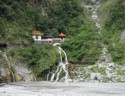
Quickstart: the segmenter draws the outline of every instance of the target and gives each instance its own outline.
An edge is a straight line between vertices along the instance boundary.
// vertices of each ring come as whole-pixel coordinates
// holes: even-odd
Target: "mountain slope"
[[[107,0],[107,1],[103,3],[101,8],[100,11],[100,17],[102,21],[103,29],[103,39],[104,43],[108,45],[109,51],[111,54],[114,62],[118,63],[119,64],[125,64],[125,57],[124,53],[125,54],[124,40],[125,36],[124,38],[125,22],[124,24],[125,20],[125,1],[123,0]]]
[[[63,49],[65,50],[68,55],[69,61],[70,63],[79,64],[94,64],[99,58],[100,53],[102,48],[101,44],[102,42],[109,47],[108,49],[112,56],[113,61],[119,64],[125,64],[125,51],[124,42],[121,42],[121,38],[124,38],[125,22],[125,8],[125,0],[103,0],[99,13],[102,27],[102,34],[103,38],[100,38],[98,31],[95,24],[91,18],[91,14],[84,6],[84,4],[90,4],[94,5],[94,3],[90,0],[53,0],[20,0],[22,1],[16,0],[1,0],[0,3],[0,44],[6,43],[11,45],[12,44],[27,44],[31,46],[26,47],[22,46],[22,47],[9,48],[9,47],[1,51],[7,52],[7,56],[13,57],[13,59],[18,59],[24,61],[26,65],[27,65],[38,75],[49,70],[54,69],[58,62],[57,50],[53,48],[54,47],[50,45],[44,46],[37,46],[33,44],[33,40],[31,34],[33,30],[37,30],[42,32],[45,34],[53,34],[56,38],[60,32],[64,32],[67,36],[67,40],[62,44]],[[1,64],[5,65],[2,62]],[[49,61],[45,61],[49,59]]]

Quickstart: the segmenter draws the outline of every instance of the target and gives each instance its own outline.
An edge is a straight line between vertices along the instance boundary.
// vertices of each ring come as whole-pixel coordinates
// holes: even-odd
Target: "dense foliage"
[[[72,36],[77,34],[78,30],[78,29],[81,25],[82,23],[81,16],[86,15],[84,14],[83,13],[84,9],[81,6],[80,2],[76,0],[53,0],[55,1],[49,0],[43,0],[42,2],[43,6],[44,4],[43,9],[46,11],[44,12],[47,18],[45,18],[35,25],[35,27],[39,30],[43,31],[43,32],[48,34],[49,33],[54,34],[52,35],[59,36],[57,35],[61,32],[63,32],[68,36]]]
[[[32,6],[28,4],[23,1],[13,0],[1,0],[0,3],[0,43],[4,43],[7,42],[17,44],[27,44],[31,42],[32,42],[32,40],[30,32],[33,28],[34,21],[36,22],[35,18],[37,17],[38,19],[37,12],[38,14],[37,9],[33,8]]]
[[[84,23],[82,27],[81,25],[80,33],[78,34],[74,37],[64,42],[63,46],[62,46],[66,51],[67,52],[69,57],[69,61],[72,63],[83,64],[95,64],[95,63],[99,58],[99,57],[101,50],[101,44],[100,46],[101,42],[99,36],[97,32],[97,30],[94,24],[95,23],[90,22],[90,20],[85,20],[88,21]]]
[[[114,61],[119,64],[125,64],[125,49],[124,44],[120,42],[122,32],[125,30],[125,22],[124,24],[125,20],[125,1],[123,0],[107,0],[106,2],[105,0],[105,4],[104,2],[102,8],[101,6],[100,14],[102,14],[102,16],[99,16],[102,18],[103,32],[103,37],[104,37],[103,39],[105,44],[106,44],[110,47],[108,47],[113,59],[113,61]]]
[[[66,35],[68,39],[62,46],[66,51],[68,55],[70,62],[84,64],[94,64],[97,59],[98,59],[100,51],[100,45],[97,30],[94,24],[91,20],[86,10],[82,5],[81,1],[77,0],[1,0],[0,3],[0,43],[5,42],[7,42],[17,44],[28,44],[32,42],[31,33],[34,30],[38,30],[44,33],[45,34],[53,34],[56,38],[60,32],[64,32]],[[52,46],[33,46],[35,45],[28,47],[14,48],[14,56],[19,57],[20,60],[25,61],[26,65],[27,63],[31,69],[37,74],[47,69],[58,61],[57,59],[58,57],[59,56],[55,55],[57,51],[54,50]],[[90,1],[85,0],[87,4],[92,2],[89,0]]]
[[[32,41],[31,35],[31,31],[36,30],[42,31],[43,33],[48,34],[50,33],[56,36],[58,36],[59,33],[63,31],[64,32],[68,35],[67,36],[76,34],[77,29],[73,27],[79,27],[81,23],[81,21],[80,16],[83,15],[83,8],[80,7],[80,2],[75,0],[53,0],[18,0],[1,0],[0,3],[0,35],[1,39],[0,42],[20,43],[26,43],[26,44]]]
[[[11,52],[11,56],[12,54],[14,59],[15,58],[24,61],[24,63],[28,65],[34,72],[34,73],[38,74],[48,69],[55,64],[58,64],[58,59],[57,50],[54,49],[53,46],[49,45],[45,46],[38,46],[32,45],[33,43],[32,34],[31,34],[33,30],[37,30],[42,32],[45,34],[51,34],[55,36],[57,38],[60,32],[64,32],[66,35],[67,39],[62,45],[63,49],[65,49],[67,54],[68,54],[69,61],[72,63],[87,64],[93,64],[98,60],[101,50],[100,41],[101,43],[101,41],[98,35],[98,31],[95,25],[91,20],[91,19],[87,10],[83,7],[81,2],[83,1],[88,4],[92,4],[91,0],[1,0],[0,3],[0,43],[4,43],[6,42],[16,44],[28,44],[31,46],[27,47],[12,48]],[[113,59],[113,61],[117,62],[120,64],[124,64],[125,62],[125,51],[124,45],[120,43],[120,39],[121,33],[124,30],[125,26],[125,9],[125,1],[123,0],[104,0],[102,7],[101,5],[100,13],[100,17],[102,21],[103,35],[103,39],[104,43],[108,45],[110,47],[108,47]]]
[[[14,59],[24,63],[25,64],[36,74],[38,75],[40,73],[46,70],[52,69],[51,68],[53,65],[53,69],[56,64],[58,64],[58,54],[56,50],[56,48],[54,48],[50,45],[42,46],[38,46],[34,45],[32,46],[22,47],[14,48],[11,50],[10,49],[10,54],[13,58]]]

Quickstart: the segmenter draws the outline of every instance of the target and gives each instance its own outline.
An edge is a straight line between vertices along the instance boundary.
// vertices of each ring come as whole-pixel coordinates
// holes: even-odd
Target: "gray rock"
[[[90,76],[90,80],[94,80],[97,79],[96,74],[97,73],[91,73]]]
[[[125,30],[121,35],[120,42],[125,44]]]
[[[0,68],[1,74],[0,75],[2,76],[6,76],[6,69],[2,67]]]
[[[97,80],[102,81],[102,79],[103,79],[101,74],[100,73],[96,73]]]
[[[31,75],[33,74],[30,73],[32,73],[31,70],[28,69],[27,66],[18,61],[14,61],[16,62],[13,64],[16,70],[16,74],[19,74],[21,78],[24,78],[22,80],[26,82],[32,81],[36,80],[34,78],[36,77]]]
[[[115,69],[115,67],[114,63],[109,63],[108,67],[112,69]]]
[[[107,73],[107,77],[111,80],[112,79],[114,75],[111,73]]]
[[[125,67],[120,68],[124,71],[125,71]]]
[[[125,82],[125,77],[121,77],[121,81],[124,82]]]

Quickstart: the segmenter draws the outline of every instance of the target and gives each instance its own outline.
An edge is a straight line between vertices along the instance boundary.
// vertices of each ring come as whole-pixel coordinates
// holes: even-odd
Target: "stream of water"
[[[64,79],[66,83],[67,81],[68,83],[69,76],[68,71],[68,67],[69,65],[66,52],[60,47],[60,43],[56,43],[52,45],[56,47],[57,46],[58,47],[58,51],[60,59],[59,65],[58,65],[56,70],[52,75],[50,81],[54,81],[55,76],[56,78],[55,80],[56,82],[60,80],[59,76],[60,78],[60,74],[63,70],[65,73]],[[62,54],[64,54],[64,61],[62,55]]]

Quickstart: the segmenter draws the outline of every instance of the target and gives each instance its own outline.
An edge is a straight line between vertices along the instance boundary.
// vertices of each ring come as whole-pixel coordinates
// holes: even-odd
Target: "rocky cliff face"
[[[32,71],[27,68],[27,66],[18,61],[15,61],[14,65],[16,72],[15,73],[15,77],[16,81],[23,81],[27,82],[31,81],[35,81],[36,79],[35,75],[32,73]]]
[[[15,70],[14,75],[14,81],[18,82],[23,81],[28,82],[32,81],[36,81],[36,78],[34,74],[25,66],[21,64],[22,65],[18,65],[14,66]],[[11,73],[9,69],[10,68],[4,67],[0,67],[0,83],[6,83],[13,82]]]
[[[28,69],[27,66],[26,66],[22,63],[16,60],[15,62],[10,62],[6,54],[4,53],[6,52],[1,52],[0,56],[1,55],[2,55],[1,59],[0,62],[1,60],[0,71],[0,83],[6,83],[13,82],[17,81],[15,82],[24,81],[28,82],[31,81],[35,81],[36,79],[34,75],[31,70]]]

